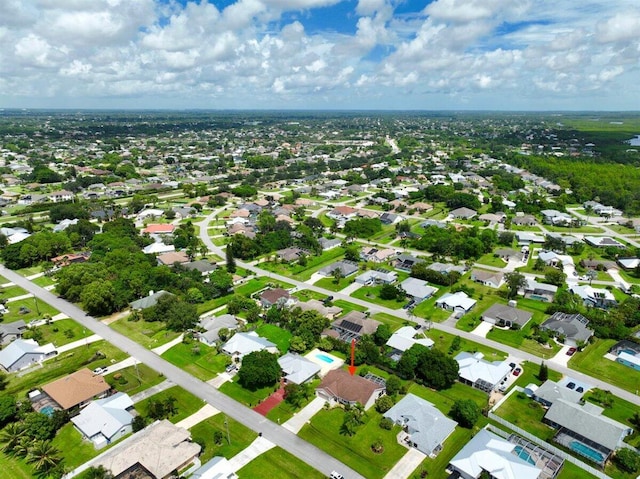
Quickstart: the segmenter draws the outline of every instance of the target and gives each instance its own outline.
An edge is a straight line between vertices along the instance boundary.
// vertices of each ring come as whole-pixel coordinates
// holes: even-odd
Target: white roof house
[[[126,410],[134,406],[131,398],[125,393],[120,392],[112,396],[94,401],[84,408],[79,415],[75,416],[71,420],[75,426],[82,434],[86,438],[93,442],[95,448],[99,449],[127,434],[132,431],[131,427],[133,416]]]
[[[441,449],[444,442],[454,431],[457,423],[445,416],[429,402],[412,394],[408,394],[385,413],[384,417],[401,426],[407,434],[407,443],[429,456],[436,453]]]
[[[455,293],[448,293],[439,298],[436,302],[436,306],[452,311],[457,310],[467,312],[473,308],[477,302],[462,291],[459,291]]]
[[[13,372],[30,366],[35,363],[43,360],[47,357],[56,353],[55,346],[51,343],[40,346],[34,339],[17,339],[0,351],[0,364],[6,371]]]
[[[279,358],[278,362],[282,369],[286,381],[290,383],[301,384],[316,376],[320,372],[321,368],[319,365],[297,354],[287,353],[287,354]]]
[[[511,373],[511,368],[506,361],[498,361],[490,362],[483,359],[484,355],[479,352],[475,353],[461,352],[454,359],[458,362],[459,368],[459,376],[461,381],[473,386],[484,391],[489,392],[493,389],[506,377]]]
[[[437,292],[437,288],[428,285],[426,281],[417,278],[409,277],[400,283],[400,288],[405,291],[407,295],[412,297],[416,301],[418,302],[430,297],[436,292]]]
[[[146,254],[157,254],[175,251],[174,245],[167,245],[161,242],[155,242],[143,248],[142,251]]]
[[[239,358],[241,359],[246,355],[252,352],[266,350],[272,353],[277,353],[277,348],[275,344],[268,340],[259,336],[255,331],[245,333],[241,332],[236,334],[224,344],[222,348],[223,352],[234,358]]]
[[[509,442],[483,428],[472,438],[450,462],[449,468],[459,472],[463,478],[479,478],[483,470],[488,472],[493,479],[537,479],[543,471],[520,458],[515,450],[516,444]]]
[[[407,350],[415,344],[419,344],[429,348],[435,343],[429,338],[423,337],[415,339],[417,332],[413,327],[405,326],[393,333],[387,342],[386,345],[397,351],[402,352]]]

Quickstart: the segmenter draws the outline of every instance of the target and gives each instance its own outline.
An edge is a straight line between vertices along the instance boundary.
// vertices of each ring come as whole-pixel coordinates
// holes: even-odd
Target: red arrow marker
[[[351,347],[351,364],[349,367],[349,371],[352,376],[355,374],[356,368],[354,365],[354,361],[355,349],[356,340],[352,338]]]

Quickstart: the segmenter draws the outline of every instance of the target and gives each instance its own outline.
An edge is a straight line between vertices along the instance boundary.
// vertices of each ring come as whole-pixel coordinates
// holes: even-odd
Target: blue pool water
[[[316,357],[322,361],[328,363],[333,363],[334,361],[332,358],[323,354],[316,354]]]
[[[586,445],[576,441],[570,442],[570,448],[580,454],[588,458],[597,463],[601,463],[604,461],[604,457],[602,454]]]
[[[42,413],[48,416],[52,416],[54,412],[54,408],[51,406],[45,406],[39,411]]]
[[[531,294],[529,297],[532,299],[539,300],[545,302],[546,302],[549,300],[544,296],[533,294]]]
[[[630,355],[635,356],[637,355],[637,352],[635,350],[629,349],[624,349],[620,351],[621,353],[624,352]]]
[[[521,446],[515,446],[514,450],[518,456],[519,457],[533,465],[536,465],[535,461],[527,451]]]

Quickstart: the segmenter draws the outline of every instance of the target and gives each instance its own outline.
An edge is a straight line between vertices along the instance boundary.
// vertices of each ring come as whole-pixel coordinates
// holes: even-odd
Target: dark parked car
[[[517,368],[513,371],[513,375],[515,376],[519,376],[522,370],[519,367]]]
[[[577,351],[577,348],[573,347],[571,347],[567,350],[566,355],[571,356]]]

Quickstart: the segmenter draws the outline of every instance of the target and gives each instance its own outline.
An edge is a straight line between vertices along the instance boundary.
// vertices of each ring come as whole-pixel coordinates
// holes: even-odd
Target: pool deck
[[[344,360],[333,355],[327,352],[322,351],[316,348],[306,355],[305,354],[305,358],[311,361],[315,364],[321,367],[319,374],[320,377],[324,377],[329,371],[340,368],[344,364]],[[328,357],[334,360],[330,363],[326,362],[316,356],[319,355],[323,355]]]

